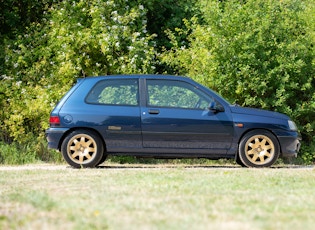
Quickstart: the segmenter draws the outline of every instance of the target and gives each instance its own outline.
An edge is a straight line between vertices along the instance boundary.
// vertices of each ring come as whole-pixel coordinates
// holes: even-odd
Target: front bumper
[[[282,157],[286,158],[287,157],[297,157],[297,155],[300,149],[301,143],[299,142],[303,139],[298,135],[293,135],[295,136],[286,136],[278,137],[279,141],[281,147]]]
[[[63,138],[65,133],[70,129],[68,128],[51,128],[47,129],[45,133],[46,133],[46,138],[48,142],[48,148],[59,150],[60,150],[61,142]]]

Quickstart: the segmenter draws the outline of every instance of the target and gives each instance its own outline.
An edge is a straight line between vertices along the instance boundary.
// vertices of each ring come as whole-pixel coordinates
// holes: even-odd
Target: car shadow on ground
[[[118,164],[108,165],[104,164],[106,165],[101,165],[96,168],[101,169],[178,169],[182,168],[189,169],[246,169],[248,168],[244,167],[237,165],[189,165],[173,164],[175,165],[167,164]],[[267,169],[314,169],[314,165],[275,165],[268,168],[264,168]],[[253,169],[258,169],[256,168],[250,168]]]
[[[235,165],[194,165],[174,164],[111,164],[107,165],[105,164],[103,165],[97,166],[97,168],[102,169],[159,169],[168,168],[170,169],[175,168],[173,169],[180,168],[188,168],[186,169],[193,168],[241,168],[241,166]]]

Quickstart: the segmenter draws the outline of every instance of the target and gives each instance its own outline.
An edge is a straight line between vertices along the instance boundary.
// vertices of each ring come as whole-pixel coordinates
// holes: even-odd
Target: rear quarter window
[[[139,103],[138,97],[139,93],[138,86],[138,79],[110,79],[108,80],[103,80],[98,82],[91,90],[85,99],[86,103],[92,104],[111,105],[122,105],[137,106]]]

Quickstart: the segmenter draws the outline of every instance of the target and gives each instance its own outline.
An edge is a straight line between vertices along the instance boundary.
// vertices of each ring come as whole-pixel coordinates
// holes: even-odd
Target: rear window
[[[109,80],[104,80],[97,83],[92,89],[87,96],[85,102],[91,104],[117,105],[123,105],[136,106],[139,104],[138,95],[139,95],[138,90],[138,79],[107,79]]]

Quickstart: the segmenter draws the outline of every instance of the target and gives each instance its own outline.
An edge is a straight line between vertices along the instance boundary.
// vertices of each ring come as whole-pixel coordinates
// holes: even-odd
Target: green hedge
[[[197,18],[185,21],[185,26],[175,31],[168,31],[169,36],[172,41],[173,47],[162,54],[163,61],[175,69],[176,73],[188,75],[214,89],[232,102],[245,106],[257,107],[281,112],[290,116],[298,125],[303,137],[302,158],[307,162],[314,162],[315,152],[314,144],[315,116],[315,51],[314,44],[315,18],[310,16],[315,14],[315,8],[311,1],[288,0],[280,1],[250,0],[244,2],[235,0],[225,1],[200,1],[203,12],[203,23]],[[178,39],[185,33],[185,40]]]
[[[302,152],[300,158],[306,163],[314,162],[315,150],[314,130],[315,126],[315,69],[314,52],[315,32],[315,7],[312,0],[293,0],[271,1],[257,0],[239,1],[233,0],[225,1],[213,0],[173,1],[168,0],[90,1],[79,0],[67,1],[44,0],[28,1],[19,1],[9,0],[1,7],[1,16],[0,55],[0,140],[5,144],[0,147],[6,149],[9,142],[13,155],[23,146],[34,153],[34,159],[46,159],[39,154],[48,152],[41,148],[45,130],[48,126],[49,113],[56,103],[78,78],[86,76],[97,75],[139,73],[166,73],[187,75],[217,91],[232,102],[247,106],[269,109],[285,113],[295,119],[303,136]]]

